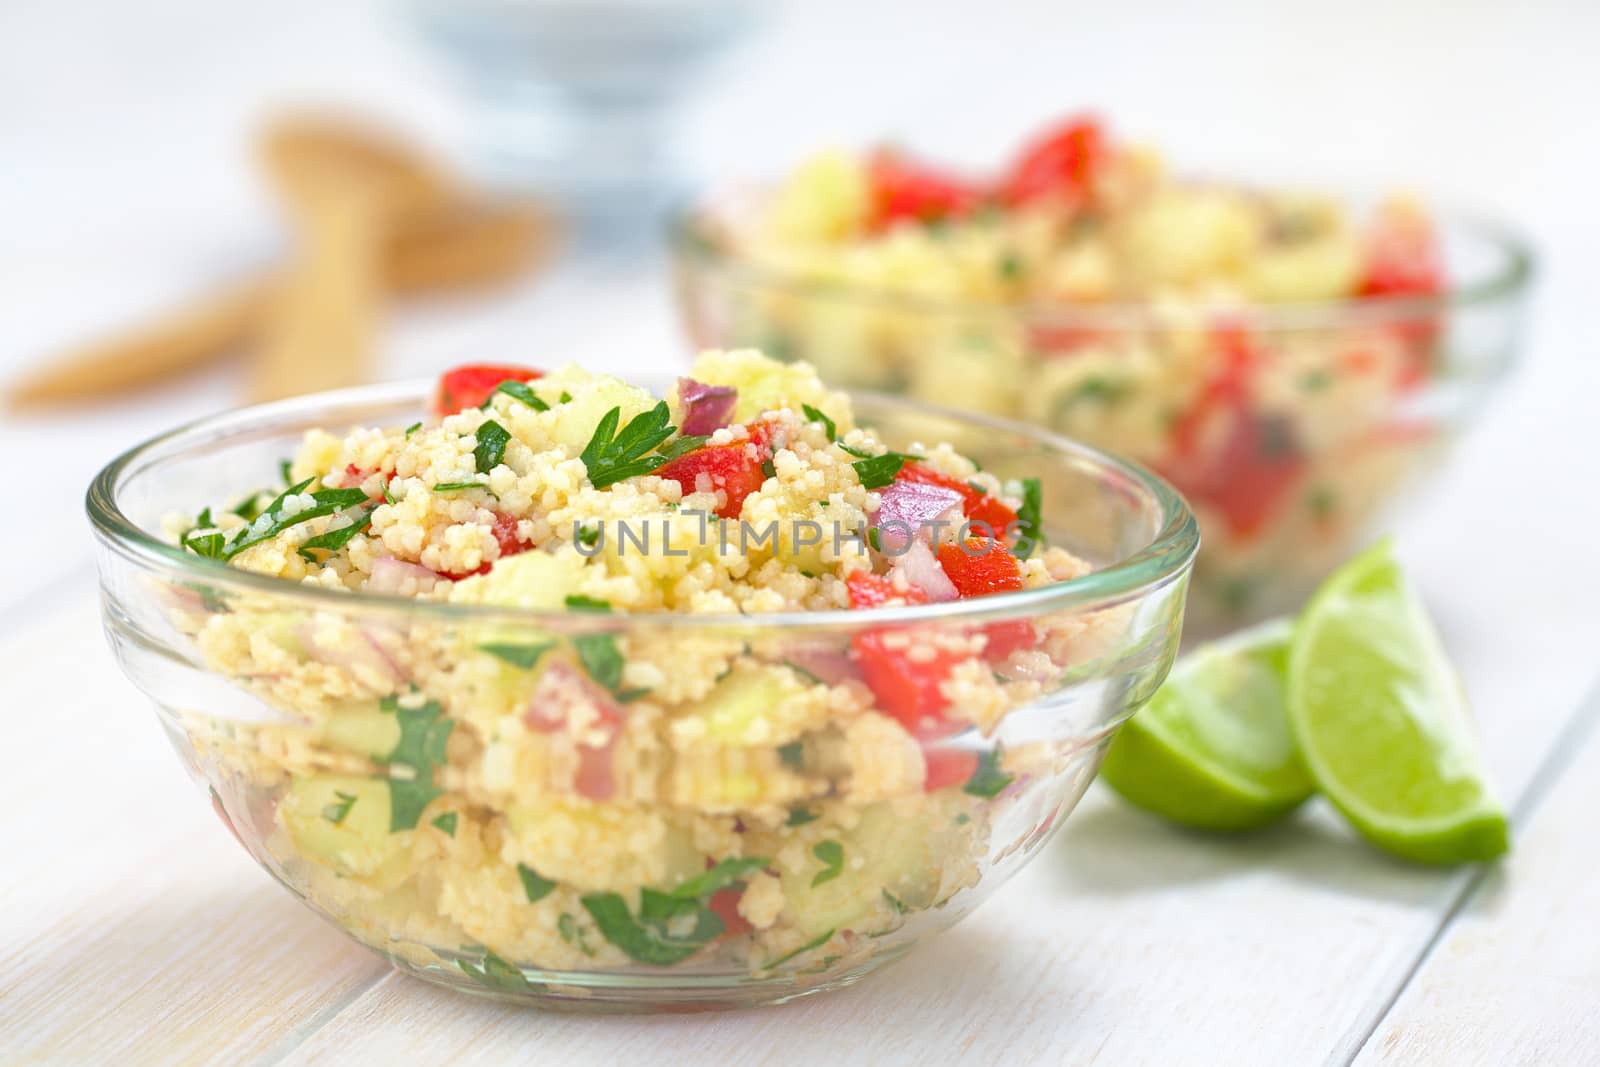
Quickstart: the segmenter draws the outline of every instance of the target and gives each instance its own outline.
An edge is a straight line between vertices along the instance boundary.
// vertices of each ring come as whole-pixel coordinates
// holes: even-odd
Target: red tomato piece
[[[513,365],[473,364],[455,368],[441,375],[434,400],[434,414],[441,417],[473,407],[478,407],[488,400],[500,383],[510,380],[525,382],[538,379],[544,375],[543,370]]]
[[[716,513],[723,518],[738,518],[746,497],[759,489],[766,479],[762,470],[763,450],[744,441],[728,444],[702,447],[668,462],[656,471],[661,477],[678,482],[685,494],[702,490],[701,475],[707,479],[706,487],[725,493],[725,500]]]
[[[1239,406],[1227,414],[1233,424],[1220,445],[1196,463],[1183,463],[1165,472],[1181,492],[1218,511],[1232,536],[1245,540],[1257,534],[1290,496],[1305,472],[1305,459],[1284,419],[1265,417]]]
[[[730,887],[715,892],[708,901],[706,906],[723,922],[724,930],[720,937],[735,937],[751,932],[754,928],[738,911],[738,903],[742,894],[741,890]]]
[[[945,787],[965,784],[977,769],[978,757],[976,753],[924,745],[923,750],[926,769],[924,792],[931,792]]]
[[[1063,196],[1076,199],[1084,197],[1090,189],[1094,175],[1106,153],[1105,139],[1098,121],[1088,117],[1075,117],[1055,127],[1028,143],[1002,182],[1001,195],[1008,203],[1020,204],[1045,196]]]
[[[1003,592],[1021,590],[1023,586],[1020,562],[1006,547],[989,540],[971,537],[961,545],[946,543],[939,546],[937,555],[940,565],[963,599]]]
[[[1004,545],[978,538],[968,538],[964,547],[949,543],[939,546],[938,557],[941,567],[963,598],[1020,590],[1024,587],[1020,562]],[[985,651],[990,658],[1003,659],[1015,651],[1032,646],[1037,638],[1033,625],[1024,619],[990,624],[984,628],[989,639]]]
[[[928,602],[927,593],[912,586],[903,591],[896,588],[889,577],[872,574],[868,571],[857,570],[846,579],[847,589],[852,609],[862,609],[880,607],[894,600],[900,600],[910,604],[923,604]]]
[[[852,640],[852,648],[867,686],[871,689],[880,708],[895,718],[913,734],[919,736],[933,736],[941,732],[947,701],[939,687],[959,660],[956,655],[940,651],[928,660],[913,659],[908,649],[892,646],[889,640],[891,631],[859,634]]]
[[[511,516],[497,513],[492,528],[492,533],[499,547],[501,559],[527,551],[533,547],[531,544],[521,541],[517,535],[518,520]]]
[[[874,224],[880,227],[902,220],[928,222],[961,216],[973,210],[982,198],[979,190],[968,182],[886,149],[878,151],[869,161],[868,169],[874,202]]]

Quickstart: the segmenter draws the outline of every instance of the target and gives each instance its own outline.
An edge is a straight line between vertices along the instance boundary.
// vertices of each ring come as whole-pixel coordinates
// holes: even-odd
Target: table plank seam
[[[1586,695],[1554,738],[1548,751],[1511,808],[1512,827],[1519,828],[1528,825],[1600,724],[1600,676],[1597,676]],[[1465,880],[1442,913],[1438,924],[1396,986],[1391,990],[1367,1025],[1353,1027],[1346,1035],[1359,1030],[1359,1037],[1352,1043],[1341,1042],[1330,1057],[1329,1063],[1350,1067],[1366,1048],[1412,982],[1422,970],[1457,920],[1478,894],[1494,869],[1492,865],[1480,864]],[[1349,1050],[1341,1056],[1340,1047]]]
[[[398,974],[391,967],[380,971],[368,979],[353,985],[342,994],[316,1010],[302,1022],[294,1027],[277,1042],[254,1060],[255,1067],[271,1067],[286,1062],[304,1043],[373,990]]]

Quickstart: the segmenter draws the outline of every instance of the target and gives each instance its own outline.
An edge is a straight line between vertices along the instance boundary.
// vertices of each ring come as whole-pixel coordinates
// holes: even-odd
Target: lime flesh
[[[1311,795],[1315,786],[1299,757],[1287,716],[1285,682],[1291,626],[1280,620],[1198,649],[1183,659],[1148,704],[1121,728],[1107,755],[1102,775],[1129,802],[1180,823],[1207,830],[1238,831],[1263,826],[1285,815]]]
[[[1288,664],[1289,715],[1306,765],[1321,789],[1367,840],[1394,854],[1418,862],[1447,864],[1488,859],[1507,851],[1508,829],[1504,811],[1487,786],[1465,695],[1430,619],[1384,543],[1342,566],[1318,591],[1295,625]]]

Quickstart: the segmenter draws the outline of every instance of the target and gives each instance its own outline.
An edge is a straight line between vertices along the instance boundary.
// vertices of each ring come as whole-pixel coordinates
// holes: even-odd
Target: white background
[[[701,1019],[579,1020],[510,1012],[448,997],[395,977],[298,909],[226,841],[168,753],[138,695],[116,674],[97,632],[81,493],[96,467],[143,434],[232,402],[228,369],[118,407],[0,422],[12,469],[0,544],[0,1059],[84,1060],[117,1046],[134,1059],[529,1056],[560,1063],[649,1056],[654,1062],[999,1062],[1467,1062],[1600,1061],[1599,865],[1592,854],[1600,749],[1586,730],[1600,704],[1583,700],[1599,669],[1597,543],[1600,188],[1600,5],[1584,3],[855,3],[815,1],[784,6],[752,44],[723,65],[685,124],[679,148],[700,175],[770,173],[818,143],[892,136],[931,152],[984,161],[1049,116],[1090,106],[1192,170],[1298,178],[1358,189],[1403,184],[1516,221],[1537,243],[1542,269],[1523,364],[1399,535],[1477,702],[1492,769],[1519,818],[1516,853],[1489,875],[1411,870],[1373,855],[1315,806],[1280,831],[1224,845],[1168,830],[1096,791],[1050,851],[972,921],[857,990],[785,1009]],[[0,376],[273,257],[283,245],[275,210],[248,160],[251,126],[283,102],[339,103],[386,117],[450,154],[467,143],[460,100],[390,7],[379,3],[10,2],[0,12]],[[664,288],[652,267],[589,264],[468,304],[396,313],[386,340],[384,376],[422,374],[463,358],[585,363],[639,373],[682,355]]]

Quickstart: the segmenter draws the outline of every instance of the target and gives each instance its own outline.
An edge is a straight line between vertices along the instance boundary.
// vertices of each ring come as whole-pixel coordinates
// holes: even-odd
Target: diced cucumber
[[[699,718],[705,725],[705,740],[713,744],[730,747],[748,745],[762,739],[751,737],[752,730],[763,719],[769,716],[786,701],[796,698],[805,691],[790,670],[774,666],[736,669],[720,682],[702,699],[686,707],[682,714]]]
[[[400,741],[401,733],[398,718],[374,708],[365,708],[335,712],[323,725],[322,742],[332,747],[381,760],[388,758]]]
[[[342,875],[382,889],[393,889],[409,876],[412,840],[411,832],[390,833],[390,800],[387,782],[378,779],[331,775],[320,775],[296,778],[277,808],[285,828],[305,857],[331,868]]]
[[[598,376],[578,390],[572,390],[573,400],[551,408],[554,415],[553,437],[574,456],[578,455],[590,441],[602,417],[612,408],[620,408],[619,426],[625,426],[631,418],[654,407],[658,401],[646,391],[610,377]]]
[[[819,885],[811,884],[824,867],[820,860],[796,872],[783,870],[780,879],[787,902],[786,915],[806,936],[819,936],[827,930],[860,930],[893,909],[884,896],[886,892],[908,908],[923,908],[932,904],[940,882],[928,848],[927,827],[924,818],[899,816],[888,804],[864,808],[858,825],[834,838],[843,846],[843,868],[837,876]]]

